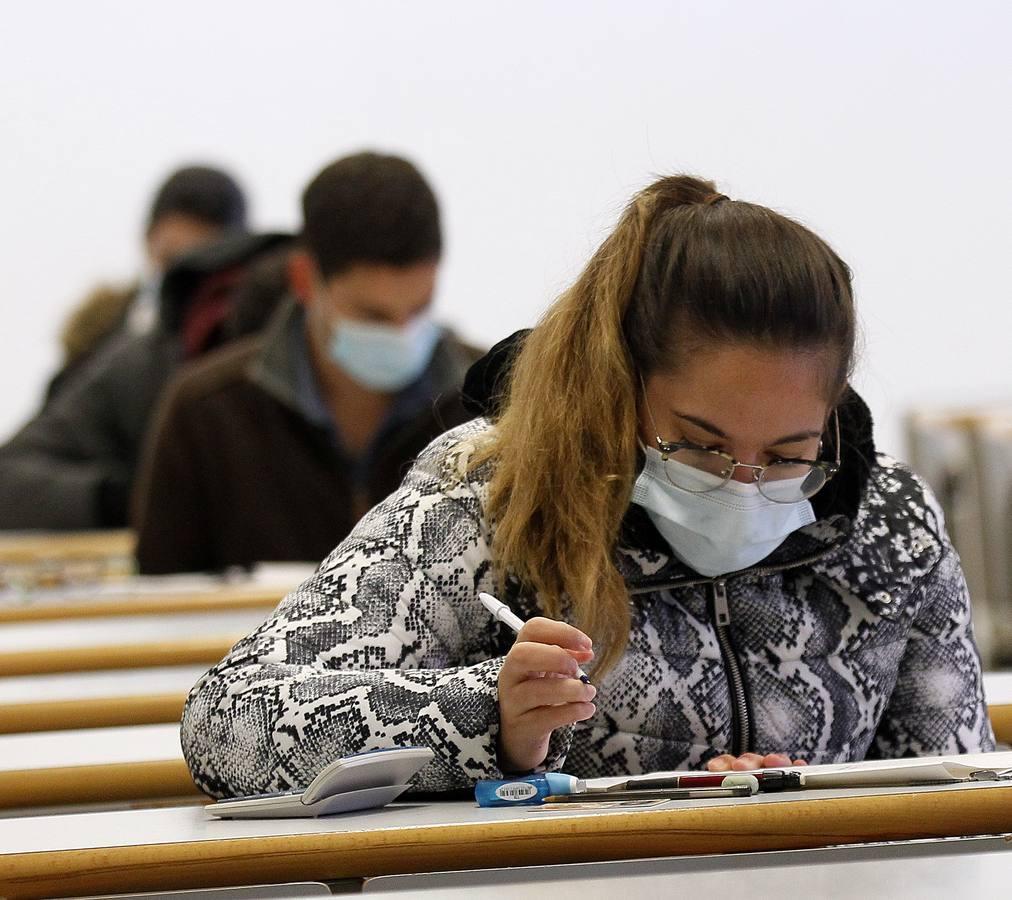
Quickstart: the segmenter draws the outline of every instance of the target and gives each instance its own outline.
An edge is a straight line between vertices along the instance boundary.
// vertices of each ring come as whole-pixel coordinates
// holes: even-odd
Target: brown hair
[[[358,263],[375,263],[401,267],[440,259],[442,248],[440,216],[434,192],[420,171],[407,159],[373,152],[363,152],[339,159],[322,170],[307,187],[302,195],[303,221],[302,239],[325,279],[339,274]]]
[[[546,616],[559,617],[563,610],[596,641],[598,676],[614,665],[625,650],[630,626],[628,592],[612,557],[636,475],[638,378],[676,368],[680,355],[702,341],[745,342],[796,349],[828,348],[836,351],[836,365],[828,380],[835,395],[843,391],[852,363],[855,325],[849,270],[824,241],[799,224],[764,207],[725,199],[710,182],[682,175],[660,179],[636,195],[573,285],[555,302],[527,338],[513,365],[502,412],[472,465],[495,461],[486,512],[494,523],[493,556],[498,577],[515,576],[527,590],[537,592]]]

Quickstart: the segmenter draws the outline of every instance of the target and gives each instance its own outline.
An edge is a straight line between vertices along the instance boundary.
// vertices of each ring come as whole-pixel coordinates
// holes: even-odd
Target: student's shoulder
[[[895,521],[929,526],[938,533],[944,531],[944,517],[941,506],[929,485],[904,462],[880,451],[876,456],[872,469],[868,497],[869,504],[878,509]]]
[[[476,486],[486,483],[491,475],[490,463],[473,466],[476,454],[481,451],[494,434],[494,427],[488,418],[479,417],[450,429],[432,441],[418,456],[412,471],[417,475],[436,479],[441,482],[466,483]]]
[[[927,483],[904,463],[886,454],[878,453],[873,462],[854,530],[858,540],[881,566],[895,575],[905,573],[913,580],[931,571],[946,552],[949,545],[942,508]]]
[[[198,406],[212,398],[219,397],[237,389],[243,388],[249,383],[248,370],[262,348],[262,339],[259,334],[234,341],[188,364],[176,375],[171,390],[174,403],[178,406]]]

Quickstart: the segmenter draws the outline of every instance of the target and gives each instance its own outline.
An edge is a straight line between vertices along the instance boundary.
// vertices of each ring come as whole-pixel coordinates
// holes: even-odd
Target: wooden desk
[[[595,813],[551,810],[478,809],[470,802],[425,804],[407,802],[382,809],[318,820],[216,821],[200,808],[189,807],[61,816],[58,829],[50,816],[0,821],[0,894],[14,898],[220,886],[305,880],[323,880],[488,867],[491,862],[503,867],[815,847],[880,840],[1000,833],[1012,830],[1012,783],[1000,785],[970,784],[878,790],[863,789],[759,795],[739,801],[689,801],[648,810]]]
[[[219,661],[237,640],[249,633],[266,618],[267,612],[260,608],[159,616],[129,616],[74,620],[70,623],[56,622],[31,622],[6,625],[0,628],[0,676],[206,663],[210,665]]]
[[[172,614],[179,613],[226,611],[234,609],[260,609],[263,617],[281,601],[288,591],[284,588],[241,584],[213,584],[204,589],[183,591],[168,589],[163,592],[148,591],[142,592],[118,591],[114,593],[93,591],[89,595],[79,591],[77,597],[24,597],[0,606],[0,625],[44,621],[64,621],[68,619]]]
[[[12,590],[20,591],[83,583],[108,582],[125,579],[136,570],[133,555],[134,536],[127,532],[50,533],[40,532],[0,533],[0,591]]]
[[[0,532],[0,564],[34,564],[50,562],[132,558],[135,544],[135,535],[129,530],[98,530],[79,532]]]
[[[25,809],[63,805],[176,797],[200,796],[191,779],[180,749],[178,723],[8,735],[0,737],[0,809]]]
[[[984,672],[984,679],[985,695],[989,705],[989,714],[995,734],[997,739],[1007,744],[1012,744],[1012,671]]]
[[[209,666],[197,665],[121,670],[109,670],[0,678],[0,734],[157,723],[178,723],[187,693]]]

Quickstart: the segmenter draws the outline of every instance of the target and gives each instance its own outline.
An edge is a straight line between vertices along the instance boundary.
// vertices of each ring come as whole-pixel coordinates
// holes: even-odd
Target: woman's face
[[[816,459],[831,408],[826,393],[826,372],[833,362],[826,352],[775,351],[747,345],[720,345],[686,358],[675,373],[656,373],[645,379],[646,403],[641,405],[639,417],[640,436],[645,445],[655,447],[657,435],[669,442],[686,441],[728,453],[741,463],[763,465],[778,457]],[[736,468],[734,478],[745,483],[753,481],[754,470]]]

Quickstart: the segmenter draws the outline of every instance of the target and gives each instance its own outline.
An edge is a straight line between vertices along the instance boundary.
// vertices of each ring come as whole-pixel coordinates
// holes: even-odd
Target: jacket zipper
[[[745,687],[740,664],[729,635],[730,615],[726,588],[727,578],[712,579],[708,578],[678,582],[646,588],[632,588],[629,595],[679,588],[699,584],[708,584],[710,591],[710,600],[716,636],[724,664],[732,707],[732,755],[739,756],[752,750],[752,728]],[[734,577],[763,577],[817,561],[836,548],[831,546],[814,555],[779,566],[756,568],[734,573]]]
[[[702,577],[668,581],[669,582],[649,583],[629,586],[630,597],[641,594],[672,590],[704,584],[711,585],[719,581],[726,583],[729,581],[747,577],[764,577],[816,562],[838,548],[839,544],[835,543],[816,553],[781,565],[745,569],[715,578]]]
[[[751,750],[752,739],[750,717],[742,672],[729,635],[730,615],[725,581],[720,580],[711,582],[711,592],[713,615],[717,640],[722,654],[732,707],[732,739],[733,755],[738,756]]]

